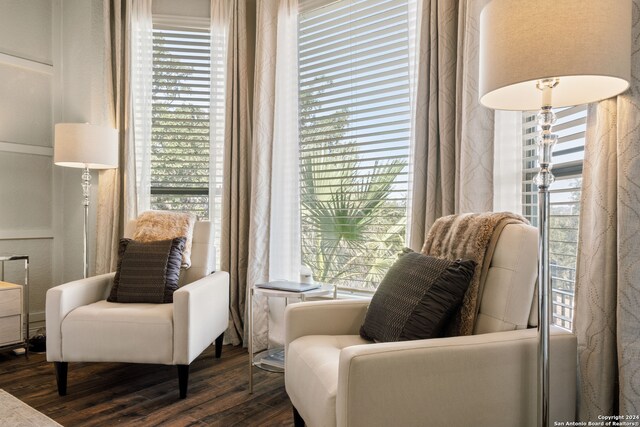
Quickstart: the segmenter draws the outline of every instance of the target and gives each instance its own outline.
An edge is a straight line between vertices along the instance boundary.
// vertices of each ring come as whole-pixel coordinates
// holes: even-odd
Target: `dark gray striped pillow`
[[[401,256],[388,271],[373,296],[359,334],[364,338],[380,342],[385,342],[432,338],[442,336],[444,329],[452,314],[459,306],[474,274],[475,262],[471,260],[461,260],[451,261],[411,252]]]
[[[179,237],[175,239],[150,242],[139,242],[129,239],[121,239],[119,247],[117,270],[115,275],[113,287],[107,301],[123,303],[173,303],[173,292],[178,289],[178,283],[182,258],[182,253],[187,237]]]

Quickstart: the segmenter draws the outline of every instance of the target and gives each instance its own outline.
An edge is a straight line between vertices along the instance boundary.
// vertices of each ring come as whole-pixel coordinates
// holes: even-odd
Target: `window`
[[[210,39],[207,29],[187,28],[166,24],[161,24],[154,20],[153,39],[153,84],[151,166],[151,209],[190,211],[205,219],[209,217],[209,165],[210,141],[209,118],[210,76]]]
[[[552,285],[552,307],[553,323],[568,329],[572,328],[577,251],[582,166],[587,112],[586,105],[561,109],[556,109],[557,121],[552,131],[560,137],[553,153],[553,173],[556,179],[550,190],[550,270]],[[537,226],[537,186],[531,182],[538,170],[536,141],[537,131],[536,113],[524,113],[523,118],[523,137],[524,141],[523,156],[523,215],[531,221],[532,225]]]
[[[224,124],[224,108],[211,108],[222,103],[212,102],[212,90],[214,98],[224,98],[224,78],[223,57],[224,47],[215,45],[212,53],[209,21],[191,19],[187,22],[161,16],[153,16],[153,53],[151,167],[150,209],[188,211],[193,212],[201,219],[218,219],[221,207],[222,181],[223,126],[215,126],[216,122]]]
[[[199,220],[212,220],[215,235],[219,237],[222,197],[225,73],[226,41],[218,37],[213,45],[209,19],[177,17],[153,14],[152,38],[145,28],[139,32],[133,45],[139,62],[134,61],[133,94],[135,104],[136,164],[139,209],[170,210],[196,213]]]
[[[299,29],[299,119],[302,261],[312,269],[315,280],[333,283],[343,289],[373,291],[405,243],[405,233],[410,123],[409,63],[409,21],[407,0],[349,0],[333,1],[308,0],[300,2]]]

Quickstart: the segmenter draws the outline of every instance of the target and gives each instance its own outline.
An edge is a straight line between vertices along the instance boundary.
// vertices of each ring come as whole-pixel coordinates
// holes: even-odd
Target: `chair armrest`
[[[174,341],[174,364],[189,364],[194,359],[221,334],[227,329],[229,320],[229,274],[225,272],[217,272],[182,287],[173,293]]]
[[[536,424],[537,412],[537,333],[533,329],[470,336],[353,346],[343,349],[340,356],[336,409],[338,426],[395,425],[423,425],[427,419],[430,425],[527,426]],[[576,388],[576,337],[569,332],[554,328],[551,335],[550,400],[551,420],[564,421],[574,419]]]
[[[361,300],[337,300],[296,303],[288,305],[285,310],[285,347],[294,340],[302,336],[311,335],[357,335],[364,320],[370,299]]]
[[[49,289],[46,294],[45,312],[47,361],[55,361],[62,361],[61,323],[70,312],[75,309],[107,298],[109,292],[111,288],[115,274],[114,272],[74,281],[63,284]]]

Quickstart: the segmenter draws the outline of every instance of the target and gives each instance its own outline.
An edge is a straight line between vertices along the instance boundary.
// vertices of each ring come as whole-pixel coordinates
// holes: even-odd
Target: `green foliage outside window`
[[[344,110],[324,119],[314,111],[319,108],[302,99],[300,110],[300,134],[301,154],[300,161],[302,262],[312,269],[315,280],[338,285],[342,287],[368,291],[374,290],[403,247],[406,224],[406,197],[393,198],[399,176],[407,171],[407,159],[376,160],[372,167],[363,172],[359,167],[362,159],[354,140],[345,139],[348,112]],[[313,129],[305,127],[309,123],[313,123]],[[326,141],[327,133],[333,138]]]
[[[182,59],[180,50],[170,46],[176,34],[154,29],[152,128],[151,155],[151,209],[163,210],[191,211],[201,219],[209,219],[209,158],[210,144],[209,111],[208,102],[210,83],[198,77],[209,64],[194,65]]]

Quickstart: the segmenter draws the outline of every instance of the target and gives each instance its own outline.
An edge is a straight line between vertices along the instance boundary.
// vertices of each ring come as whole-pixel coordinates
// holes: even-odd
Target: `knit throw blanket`
[[[473,278],[465,295],[461,307],[450,323],[446,336],[469,335],[473,333],[475,321],[479,308],[479,296],[481,296],[489,266],[500,233],[507,224],[518,223],[528,224],[527,220],[519,215],[508,212],[471,213],[447,216],[437,219],[429,231],[421,252],[426,255],[452,260],[459,259],[470,259],[476,262],[476,267]]]

